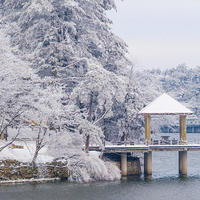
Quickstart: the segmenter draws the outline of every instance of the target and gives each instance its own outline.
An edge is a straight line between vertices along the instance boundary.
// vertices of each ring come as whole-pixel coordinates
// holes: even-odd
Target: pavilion
[[[145,119],[145,144],[147,145],[151,145],[151,132],[150,123],[151,115],[179,115],[180,129],[180,145],[184,145],[187,144],[186,127],[186,115],[192,114],[193,112],[165,93],[163,94],[157,98],[151,103],[142,109],[139,113],[139,114],[143,114]],[[184,175],[188,174],[187,173],[187,151],[179,151],[179,172]],[[148,175],[152,175],[152,152],[150,151],[145,153],[144,154],[144,173]]]

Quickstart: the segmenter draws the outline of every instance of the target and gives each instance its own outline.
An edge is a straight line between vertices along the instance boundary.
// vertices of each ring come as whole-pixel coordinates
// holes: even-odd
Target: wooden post
[[[146,152],[148,153],[144,153],[144,174],[147,175],[152,175],[152,152]]]
[[[145,144],[150,145],[151,143],[151,136],[150,121],[150,115],[147,114],[143,117],[145,117]]]
[[[182,175],[186,176],[187,174],[187,151],[179,151],[179,174]]]
[[[181,144],[187,144],[186,131],[186,115],[180,115],[180,140]]]
[[[127,176],[127,153],[121,153],[121,166],[122,176]]]

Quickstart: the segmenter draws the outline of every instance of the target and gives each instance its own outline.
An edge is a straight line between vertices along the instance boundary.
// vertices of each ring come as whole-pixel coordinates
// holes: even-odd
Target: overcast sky
[[[150,68],[167,68],[174,67],[180,64],[184,63],[189,66],[193,67],[199,65],[200,67],[200,0],[123,0],[125,1],[116,0],[117,8],[117,12],[113,11],[108,13],[108,15],[113,21],[113,31],[124,40],[125,40],[128,45],[131,58],[135,65],[139,66],[144,66]]]

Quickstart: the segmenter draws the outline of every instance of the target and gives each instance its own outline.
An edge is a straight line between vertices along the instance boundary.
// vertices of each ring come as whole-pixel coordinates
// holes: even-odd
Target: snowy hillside
[[[174,98],[192,110],[199,120],[200,118],[200,67],[192,68],[187,67],[184,65],[177,66],[179,67],[166,70],[160,71],[162,70],[151,70],[139,71],[134,74],[134,78],[139,84],[140,82],[140,87],[142,91],[146,96],[147,103],[149,103],[161,94],[163,93],[167,93]],[[155,132],[160,132],[160,126],[178,126],[179,124],[178,117],[158,117],[152,120],[152,127]]]
[[[151,93],[154,94],[152,97],[164,92],[168,93],[179,101],[182,102],[189,108],[200,118],[200,100],[199,102],[200,96],[200,67],[192,68],[187,67],[183,65],[179,65],[181,66],[167,70],[149,70],[142,72],[143,73],[139,72],[135,76],[140,83],[140,84],[143,89],[148,88]]]

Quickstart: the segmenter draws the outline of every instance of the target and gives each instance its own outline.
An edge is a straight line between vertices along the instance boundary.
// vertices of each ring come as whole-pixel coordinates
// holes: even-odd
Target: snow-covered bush
[[[71,171],[69,179],[70,181],[81,182],[87,182],[101,180],[116,180],[120,179],[121,175],[120,176],[120,171],[116,166],[109,162],[105,162],[99,158],[99,153],[95,152],[85,153],[82,148],[83,146],[83,138],[79,135],[72,133],[66,133],[58,133],[53,136],[52,137],[48,147],[49,154],[54,157],[58,161],[67,162],[67,168]]]

